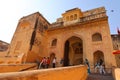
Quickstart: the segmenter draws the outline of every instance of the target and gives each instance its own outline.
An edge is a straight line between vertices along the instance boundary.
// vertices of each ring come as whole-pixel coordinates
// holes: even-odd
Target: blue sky
[[[79,8],[83,11],[89,10],[100,7],[104,6],[106,8],[108,17],[109,17],[109,22],[110,30],[111,34],[117,34],[117,27],[119,27],[120,29],[120,7],[119,9],[120,4],[120,0],[0,0],[0,40],[10,43],[11,40],[16,29],[19,19],[23,17],[36,12],[40,12],[50,23],[55,22],[57,18],[61,17],[62,12],[63,13],[67,10],[74,8]],[[114,10],[113,12],[110,10]]]

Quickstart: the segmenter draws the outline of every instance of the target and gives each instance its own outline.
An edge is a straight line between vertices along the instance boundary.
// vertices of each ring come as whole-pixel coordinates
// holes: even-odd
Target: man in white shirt
[[[56,57],[55,57],[52,62],[53,66],[54,69],[56,66]]]

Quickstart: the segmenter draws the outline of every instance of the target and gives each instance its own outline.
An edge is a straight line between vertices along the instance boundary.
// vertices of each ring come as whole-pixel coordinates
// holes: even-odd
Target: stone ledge
[[[78,66],[74,66],[66,67],[53,68],[47,69],[38,70],[26,71],[22,72],[18,72],[4,73],[0,74],[0,80],[5,80],[3,79],[8,80],[86,80],[87,76],[87,67],[82,65]]]

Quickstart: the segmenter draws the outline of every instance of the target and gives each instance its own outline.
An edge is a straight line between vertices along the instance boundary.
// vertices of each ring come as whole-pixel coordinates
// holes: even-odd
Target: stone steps
[[[89,75],[88,76],[87,80],[114,80],[111,74],[104,74],[106,75],[96,74],[94,73],[93,75],[93,73]]]

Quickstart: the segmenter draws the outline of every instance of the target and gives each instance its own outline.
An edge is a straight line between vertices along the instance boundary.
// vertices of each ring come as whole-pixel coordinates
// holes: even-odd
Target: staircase
[[[114,80],[111,74],[106,74],[104,75],[96,73],[93,73],[89,75],[88,76],[87,80]]]

